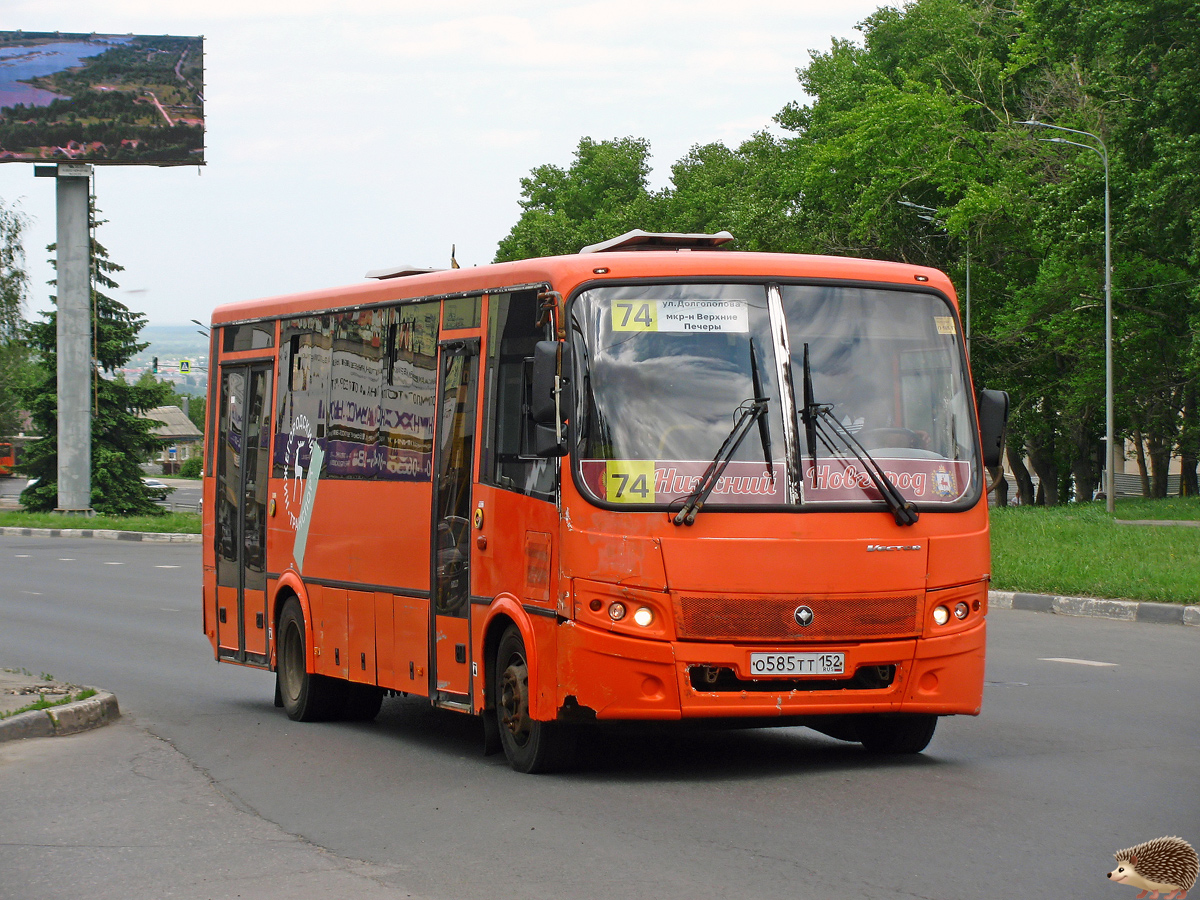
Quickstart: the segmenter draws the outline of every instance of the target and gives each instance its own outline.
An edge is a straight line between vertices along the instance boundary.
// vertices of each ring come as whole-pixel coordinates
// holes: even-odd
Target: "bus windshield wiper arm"
[[[871,479],[898,525],[910,526],[918,522],[919,514],[914,504],[904,498],[879,464],[845,426],[840,423],[827,406],[822,406],[816,414],[815,427],[820,433],[822,441],[832,454],[831,440],[840,439],[854,455]]]
[[[768,398],[759,396],[741,405],[737,411],[738,415],[734,425],[693,491],[688,497],[682,508],[671,518],[674,525],[692,525],[698,513],[716,486],[727,465],[756,420],[766,415]]]
[[[898,525],[910,526],[918,522],[919,514],[914,504],[903,497],[879,464],[846,427],[842,425],[832,413],[832,405],[815,402],[809,359],[809,348],[807,342],[804,346],[803,365],[803,377],[804,405],[801,411],[801,417],[805,427],[812,465],[815,471],[818,438],[832,456],[836,456],[834,444],[839,440],[851,451],[872,481]]]
[[[757,417],[761,443],[764,455],[764,461],[773,486],[775,482],[775,477],[771,447],[769,420],[765,414],[767,399],[763,391],[755,347],[753,338],[750,338],[750,357],[752,384],[755,396],[755,403],[763,403],[763,410]]]

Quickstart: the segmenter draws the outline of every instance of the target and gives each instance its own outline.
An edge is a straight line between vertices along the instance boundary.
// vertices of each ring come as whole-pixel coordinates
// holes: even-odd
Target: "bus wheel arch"
[[[310,672],[307,663],[310,646],[311,629],[306,627],[306,619],[299,597],[292,592],[280,605],[276,633],[276,665],[278,705],[282,706],[290,719],[297,721],[320,721],[331,717],[336,711],[338,697],[337,682],[323,676]]]
[[[575,732],[562,722],[535,720],[531,714],[531,696],[537,681],[531,677],[531,665],[525,637],[518,625],[510,620],[501,633],[492,657],[491,674],[493,708],[484,713],[494,717],[500,745],[513,769],[526,774],[556,771],[569,765],[575,750]]]

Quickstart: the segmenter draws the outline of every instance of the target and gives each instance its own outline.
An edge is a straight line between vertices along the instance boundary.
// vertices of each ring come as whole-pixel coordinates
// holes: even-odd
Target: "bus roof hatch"
[[[654,233],[636,229],[614,238],[583,247],[579,253],[596,253],[623,250],[666,250],[689,249],[713,249],[735,239],[729,231],[722,231],[715,234]]]

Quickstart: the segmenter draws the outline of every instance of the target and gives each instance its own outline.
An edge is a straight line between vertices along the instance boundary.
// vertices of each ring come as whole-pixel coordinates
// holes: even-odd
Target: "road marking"
[[[160,608],[160,611],[177,612],[181,611],[179,609],[167,608]]]
[[[1039,658],[1039,661],[1048,661],[1089,666],[1098,667],[1115,667],[1119,665],[1115,663],[1098,661],[1069,658]]]
[[[26,591],[21,591],[22,594],[33,595],[38,596],[42,595],[42,592]]]
[[[177,565],[155,565],[154,568],[167,569],[174,569],[181,568],[181,566]]]
[[[58,561],[75,561],[75,559],[73,558],[59,558]]]
[[[14,556],[17,558],[30,558],[31,554],[18,554]]]
[[[106,561],[102,564],[109,565],[121,565],[125,564],[123,562],[113,561]]]

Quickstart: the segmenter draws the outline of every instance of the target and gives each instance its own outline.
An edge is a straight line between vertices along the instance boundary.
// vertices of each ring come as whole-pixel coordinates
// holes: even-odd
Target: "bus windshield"
[[[955,313],[941,294],[855,285],[701,283],[606,286],[584,291],[572,301],[572,329],[577,349],[576,461],[579,481],[591,498],[605,504],[670,505],[688,497],[730,433],[741,410],[758,396],[768,402],[763,422],[747,431],[705,504],[727,508],[776,506],[859,507],[881,503],[880,493],[843,435],[847,431],[869,452],[906,500],[934,508],[977,498],[980,480],[975,426]],[[803,357],[807,345],[813,402],[828,407],[842,427],[810,444],[801,420]]]

